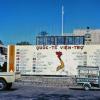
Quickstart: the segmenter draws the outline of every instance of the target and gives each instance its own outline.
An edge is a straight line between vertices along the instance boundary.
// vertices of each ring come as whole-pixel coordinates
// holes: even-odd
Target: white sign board
[[[27,75],[77,75],[77,66],[81,65],[84,66],[100,66],[100,46],[98,45],[57,45],[59,46],[52,45],[40,46],[36,45],[34,46],[15,46],[15,63],[16,69],[18,69],[20,70],[22,74]]]

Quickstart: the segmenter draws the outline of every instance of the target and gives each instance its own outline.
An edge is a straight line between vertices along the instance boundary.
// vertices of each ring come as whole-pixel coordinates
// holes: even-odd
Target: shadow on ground
[[[86,91],[82,88],[70,88],[68,89],[75,90],[79,90]],[[91,89],[88,91],[100,91],[100,87],[99,89],[95,88],[97,89]]]
[[[2,91],[15,91],[19,89],[17,88],[10,88],[12,89],[1,90]]]
[[[64,95],[60,94],[62,95],[58,94],[42,94],[38,95],[38,96],[36,100],[69,100],[70,97],[72,97],[72,95],[62,94]]]

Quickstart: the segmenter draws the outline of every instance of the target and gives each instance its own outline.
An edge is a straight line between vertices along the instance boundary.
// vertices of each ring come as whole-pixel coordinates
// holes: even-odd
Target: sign
[[[15,46],[15,62],[16,70],[20,70],[21,72],[21,74],[28,75],[77,75],[77,67],[81,65],[84,66],[100,66],[100,46],[98,45],[48,45],[44,46],[40,45],[35,46],[37,45],[32,46],[32,45],[30,46]]]

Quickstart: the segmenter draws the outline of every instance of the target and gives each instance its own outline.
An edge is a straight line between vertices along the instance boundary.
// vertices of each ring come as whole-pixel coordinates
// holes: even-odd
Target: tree
[[[0,44],[3,45],[3,43],[0,39]]]
[[[42,36],[47,36],[49,34],[45,31],[42,31],[38,34]]]
[[[16,45],[32,45],[32,44],[26,41],[23,41],[16,43]]]

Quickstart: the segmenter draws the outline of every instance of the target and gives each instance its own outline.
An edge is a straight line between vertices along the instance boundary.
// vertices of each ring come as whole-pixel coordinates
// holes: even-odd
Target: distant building
[[[100,29],[77,29],[73,31],[73,33],[76,37],[77,35],[80,36],[85,36],[85,44],[100,44]]]

